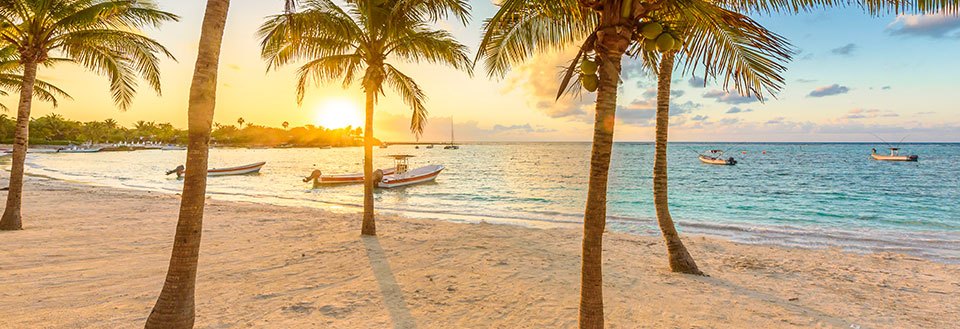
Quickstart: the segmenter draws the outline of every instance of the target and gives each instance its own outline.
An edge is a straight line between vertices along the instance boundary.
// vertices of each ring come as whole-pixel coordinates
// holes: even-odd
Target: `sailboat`
[[[453,120],[451,116],[451,139],[450,144],[444,147],[444,149],[449,150],[455,150],[459,149],[459,146],[454,144],[454,137]]]

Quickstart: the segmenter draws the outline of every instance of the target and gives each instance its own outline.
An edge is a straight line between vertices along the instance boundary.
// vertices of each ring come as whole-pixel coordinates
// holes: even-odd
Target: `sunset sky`
[[[876,141],[873,132],[888,140],[929,141],[960,141],[960,110],[957,105],[960,69],[956,59],[960,51],[960,18],[936,16],[870,17],[854,9],[836,9],[797,16],[757,16],[758,22],[790,39],[798,53],[786,72],[787,86],[779,95],[763,104],[746,98],[726,94],[713,82],[703,87],[696,75],[675,73],[672,141]],[[592,95],[553,102],[559,66],[573,57],[572,51],[543,55],[517,68],[504,79],[489,79],[480,65],[473,77],[440,66],[394,63],[419,82],[429,97],[430,122],[423,140],[448,140],[452,116],[459,141],[589,141],[592,133]],[[216,122],[233,125],[241,116],[249,123],[276,126],[287,120],[294,126],[308,124],[331,126],[362,125],[362,94],[358,86],[344,90],[338,84],[311,89],[301,108],[295,102],[294,66],[266,73],[255,34],[264,17],[282,11],[282,0],[234,0],[231,7],[222,58]],[[143,87],[130,110],[122,113],[111,103],[106,79],[66,63],[53,68],[41,68],[39,77],[54,82],[75,97],[56,108],[35,101],[33,117],[55,112],[76,120],[88,121],[112,118],[128,125],[138,120],[166,122],[185,128],[187,97],[205,1],[185,0],[161,0],[162,9],[181,15],[182,21],[145,32],[170,48],[180,62],[163,61],[163,97]],[[639,73],[637,63],[625,62],[624,83],[620,96],[616,137],[619,141],[650,141],[653,136],[653,77]],[[410,111],[389,91],[376,110],[375,131],[378,138],[389,141],[413,140],[408,128]],[[481,36],[481,21],[496,12],[489,0],[473,1],[473,21],[469,26],[441,23],[474,51]],[[15,108],[15,96],[1,98],[8,107]]]

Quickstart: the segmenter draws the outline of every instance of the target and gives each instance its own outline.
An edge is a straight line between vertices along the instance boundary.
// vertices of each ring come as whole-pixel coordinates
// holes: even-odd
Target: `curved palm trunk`
[[[24,164],[28,147],[30,114],[38,64],[36,59],[26,59],[24,63],[24,74],[22,82],[15,133],[12,158],[12,165],[9,182],[9,187],[5,211],[0,219],[0,230],[22,230],[21,210],[24,169]]]
[[[366,93],[365,128],[364,135],[364,207],[361,234],[373,236],[376,235],[376,229],[374,217],[374,199],[373,197],[374,183],[372,159],[373,139],[373,117],[374,105],[376,94],[375,89],[369,89]]]
[[[209,143],[216,99],[217,75],[221,45],[230,0],[208,0],[200,38],[199,49],[190,95],[188,114],[188,133],[189,137],[185,177],[179,216],[170,263],[164,285],[159,297],[145,324],[145,328],[192,328],[195,320],[194,296],[204,208]]]
[[[667,148],[670,110],[669,106],[672,75],[675,57],[675,52],[665,53],[661,60],[658,75],[658,82],[656,128],[656,143],[653,176],[653,189],[654,201],[658,224],[666,244],[671,271],[690,274],[703,275],[683,244],[672,220],[668,205]]]
[[[606,217],[606,198],[609,168],[612,150],[618,84],[621,70],[621,59],[630,41],[629,34],[624,35],[614,32],[616,28],[605,28],[597,42],[597,51],[601,65],[599,69],[599,85],[598,89],[588,188],[584,219],[584,232],[582,245],[581,294],[579,314],[579,328],[604,328],[602,261],[602,242]],[[616,22],[605,24],[613,27]],[[608,13],[604,17],[611,17]]]

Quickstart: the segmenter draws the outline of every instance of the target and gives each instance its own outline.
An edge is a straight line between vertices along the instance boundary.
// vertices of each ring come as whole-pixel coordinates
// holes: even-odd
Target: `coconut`
[[[599,77],[595,74],[585,74],[581,76],[581,84],[587,91],[591,92],[595,92],[598,88],[599,81]]]
[[[662,33],[656,40],[656,45],[658,50],[662,52],[667,52],[673,50],[676,43],[675,39],[671,35],[667,33]]]
[[[652,51],[656,50],[657,44],[655,40],[649,39],[644,39],[642,42],[642,48],[646,51]]]
[[[641,28],[641,33],[645,38],[650,39],[656,39],[663,31],[662,25],[656,22],[651,22],[644,24]]]
[[[589,59],[590,58],[584,58],[584,59],[581,63],[580,68],[582,73],[589,75],[596,74],[596,73],[598,69],[598,63]]]

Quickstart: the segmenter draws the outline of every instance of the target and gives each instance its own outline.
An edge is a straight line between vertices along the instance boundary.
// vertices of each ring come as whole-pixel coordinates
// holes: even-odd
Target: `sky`
[[[759,23],[789,39],[797,53],[787,67],[785,89],[763,103],[723,91],[722,85],[685,71],[680,64],[674,75],[670,137],[672,141],[875,142],[879,138],[915,142],[960,142],[960,111],[958,99],[960,68],[956,60],[960,50],[960,18],[935,15],[869,16],[854,8],[815,11],[800,15],[753,16]],[[422,141],[449,141],[452,126],[458,141],[589,141],[592,137],[594,95],[588,93],[555,101],[559,67],[574,57],[573,49],[534,56],[502,78],[489,78],[480,64],[472,75],[437,65],[391,62],[418,82],[428,96],[429,122]],[[255,32],[266,16],[282,12],[283,0],[232,0],[222,52],[215,122],[234,125],[239,117],[252,124],[279,126],[286,120],[293,126],[311,124],[332,127],[362,124],[364,97],[358,85],[345,89],[338,84],[311,88],[301,107],[296,104],[294,65],[267,72]],[[185,128],[187,99],[205,1],[187,0],[159,0],[162,9],[180,15],[182,20],[143,32],[167,46],[178,59],[162,61],[162,97],[142,84],[131,108],[122,112],[111,102],[107,79],[68,63],[41,69],[38,76],[60,86],[74,97],[55,108],[46,103],[34,102],[33,118],[54,112],[74,120],[91,121],[112,118],[128,126],[139,120],[166,122]],[[627,58],[624,63],[623,82],[619,95],[615,140],[620,141],[652,141],[654,133],[655,78],[639,70],[639,64]],[[390,91],[376,107],[374,135],[385,141],[409,141],[415,138],[409,131],[410,110]],[[449,30],[474,53],[480,41],[482,20],[495,14],[496,8],[489,0],[471,1],[473,19],[467,27],[455,22],[440,22],[435,27]],[[16,95],[0,98],[8,107],[15,108]]]

